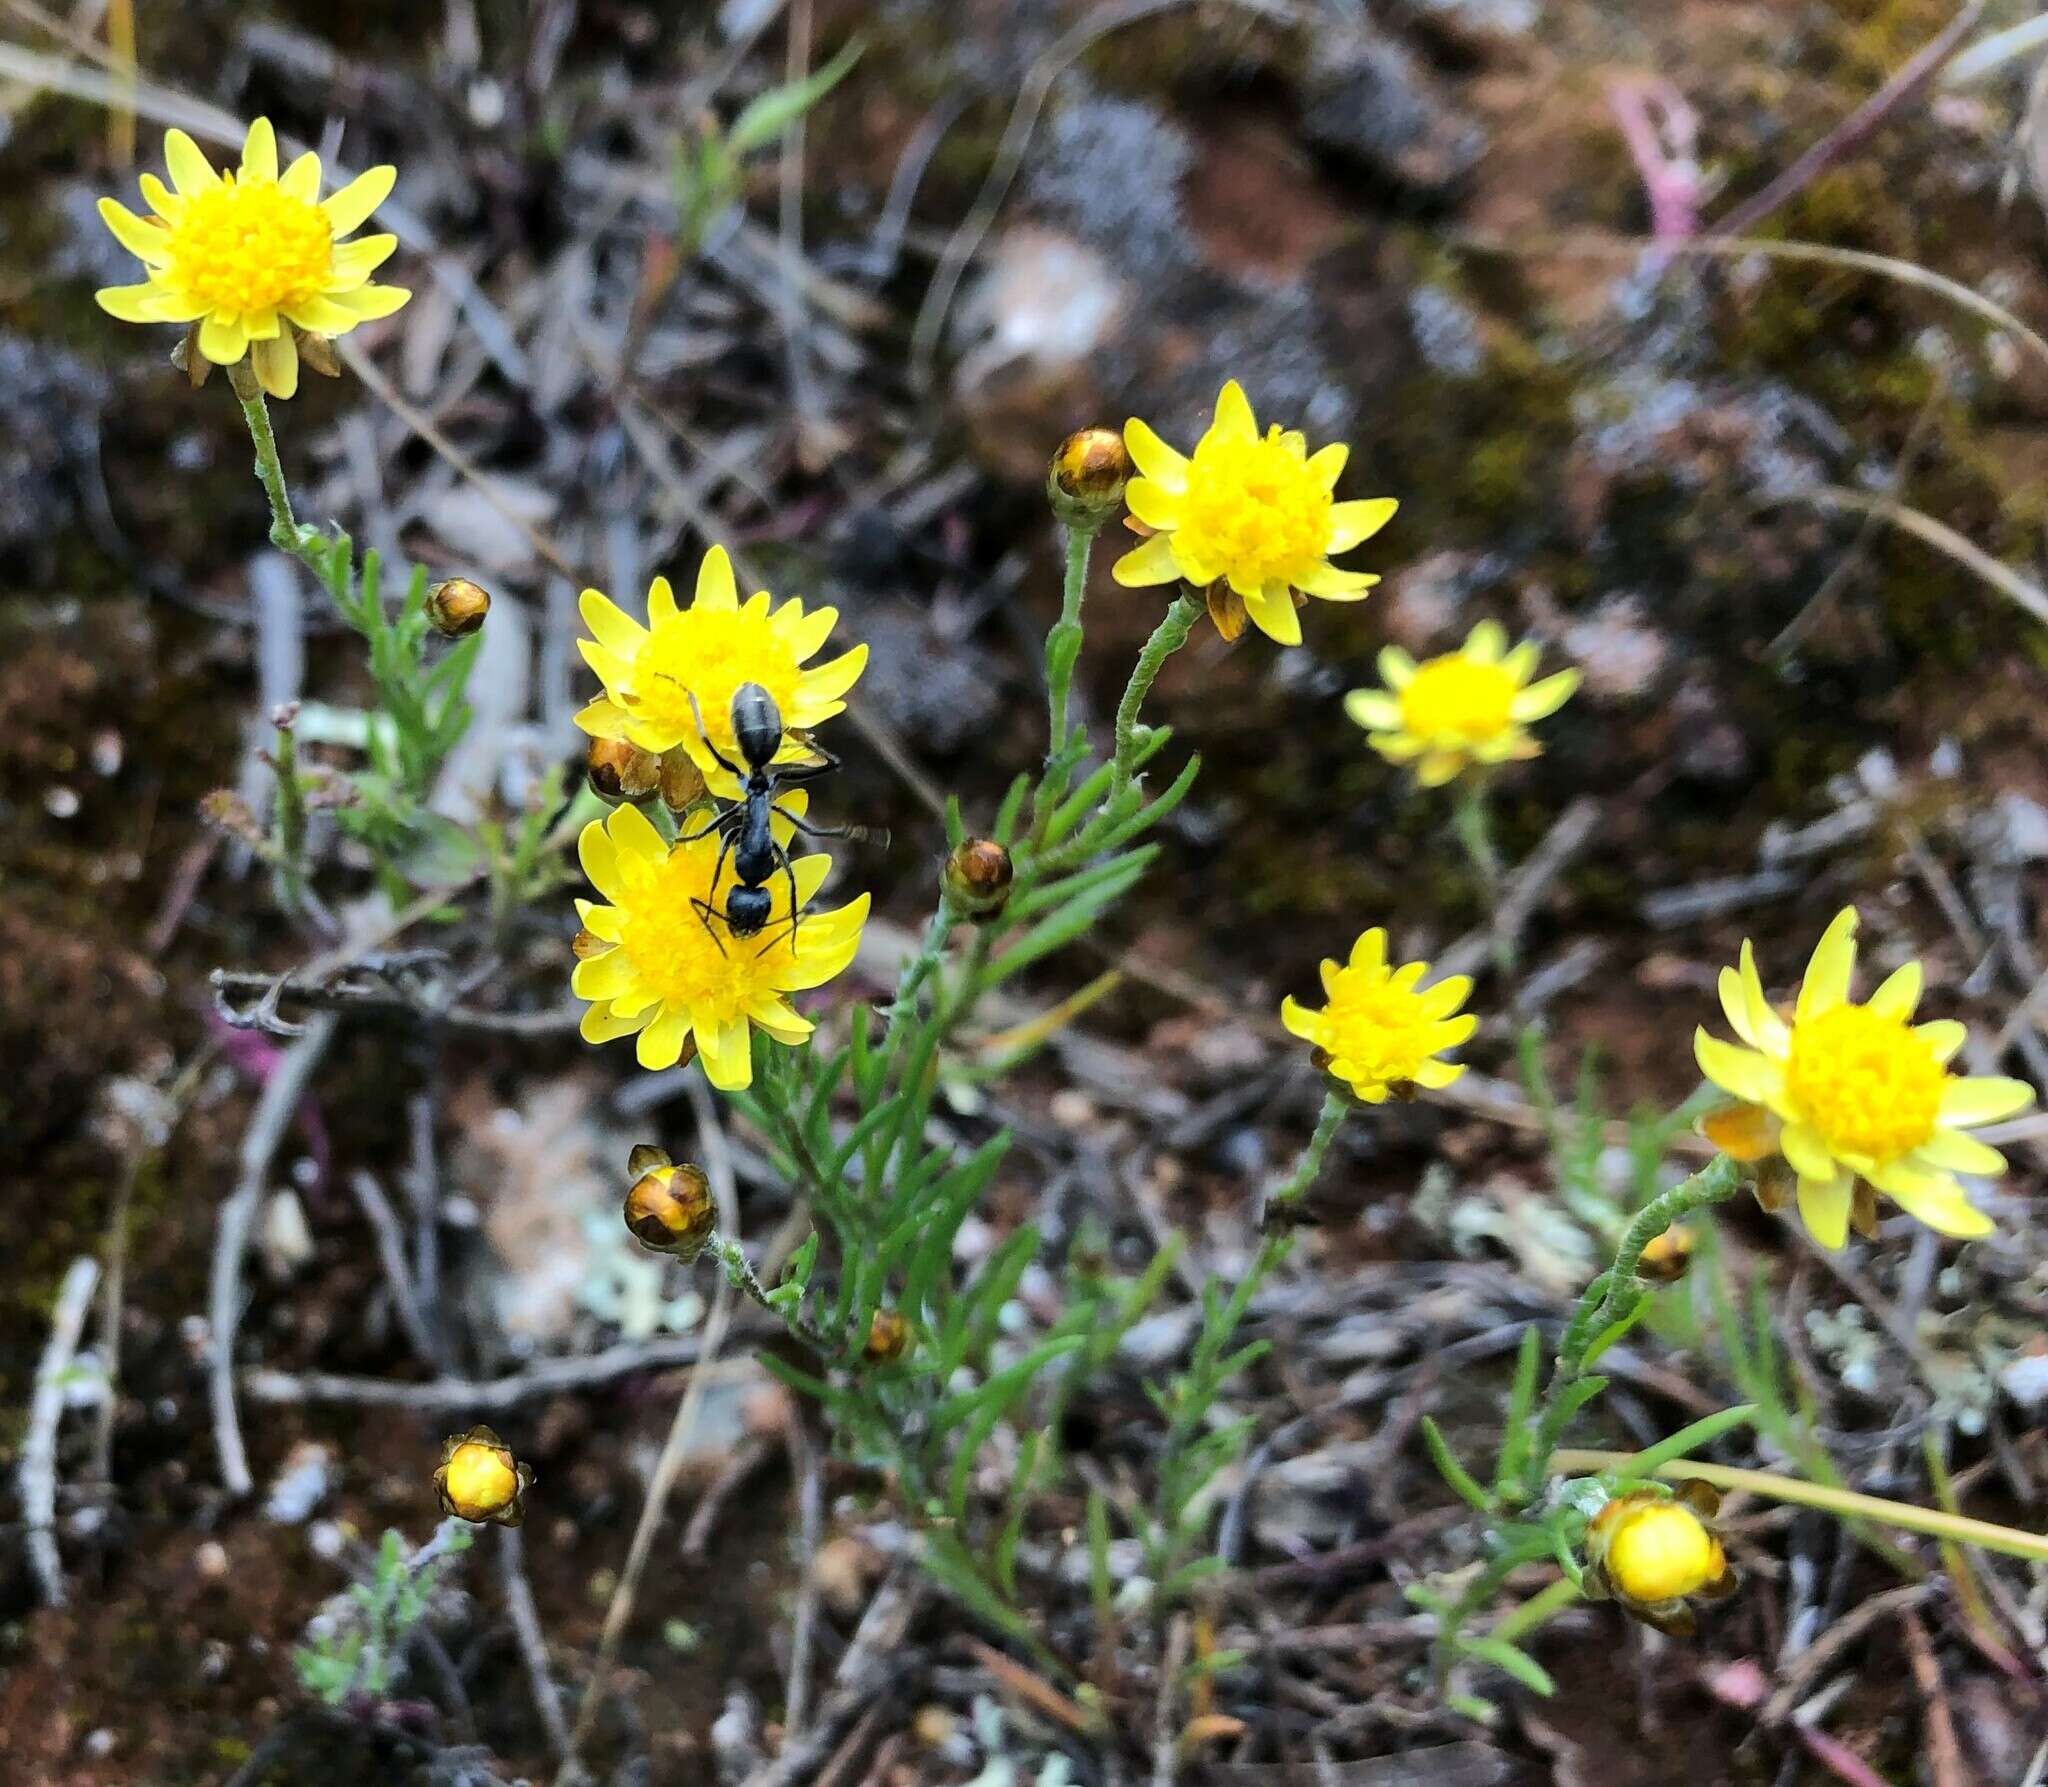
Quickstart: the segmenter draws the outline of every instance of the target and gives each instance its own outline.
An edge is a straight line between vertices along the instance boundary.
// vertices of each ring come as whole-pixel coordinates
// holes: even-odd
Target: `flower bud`
[[[948,855],[942,871],[942,885],[945,896],[962,914],[983,920],[998,916],[1007,902],[1014,876],[1014,865],[1010,852],[1001,844],[986,838],[968,838]]]
[[[907,1320],[896,1310],[879,1307],[873,1311],[864,1347],[864,1355],[871,1363],[884,1364],[893,1363],[903,1358],[910,1349],[912,1338]]]
[[[637,802],[652,794],[662,781],[662,766],[654,756],[623,740],[592,738],[587,752],[587,777],[593,790],[605,799]]]
[[[1636,1269],[1639,1276],[1658,1284],[1672,1284],[1683,1278],[1689,1267],[1696,1245],[1694,1233],[1683,1224],[1675,1224],[1650,1240],[1643,1250]]]
[[[433,1478],[443,1512],[473,1523],[493,1522],[518,1527],[523,1519],[523,1493],[532,1481],[532,1474],[488,1426],[478,1425],[465,1434],[449,1437],[445,1444],[442,1461]]]
[[[491,604],[489,593],[474,582],[464,579],[452,579],[437,584],[427,593],[426,612],[432,625],[445,638],[460,638],[475,632],[483,625]]]
[[[1724,1547],[1710,1523],[1720,1504],[1717,1492],[1699,1480],[1687,1480],[1670,1492],[1648,1487],[1630,1490],[1607,1502],[1592,1519],[1586,1535],[1586,1590],[1593,1598],[1615,1598],[1631,1615],[1671,1635],[1689,1636],[1694,1627],[1691,1602],[1717,1600],[1735,1592],[1739,1579],[1728,1563]]]
[[[662,803],[674,813],[680,814],[706,797],[707,787],[702,771],[684,747],[677,747],[661,755],[658,767],[658,785]]]
[[[1097,425],[1080,430],[1063,441],[1051,460],[1048,478],[1048,498],[1057,518],[1066,526],[1090,531],[1099,530],[1122,503],[1126,485],[1136,469],[1119,432]]]
[[[663,1164],[651,1166],[637,1177],[627,1195],[622,1212],[626,1227],[643,1246],[690,1264],[700,1256],[715,1229],[716,1210],[706,1175],[696,1166]]]

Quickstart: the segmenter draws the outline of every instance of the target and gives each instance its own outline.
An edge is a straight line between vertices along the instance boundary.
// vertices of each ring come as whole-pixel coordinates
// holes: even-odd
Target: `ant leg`
[[[788,930],[793,954],[801,916],[798,906],[798,890],[792,862],[786,848],[770,840],[777,862],[787,878],[791,905]],[[755,953],[762,954],[779,939],[772,933]]]
[[[747,772],[730,762],[710,739],[695,692],[686,686],[685,691],[705,746],[717,763],[737,780],[746,781]]]
[[[743,809],[739,803],[730,803],[721,807],[713,819],[695,832],[679,835],[674,841],[678,844],[697,841],[719,831],[729,832],[737,827]]]
[[[838,827],[824,827],[815,825],[777,804],[772,809],[776,815],[789,823],[800,834],[811,837],[875,843],[886,846],[891,838],[887,828],[873,828],[854,825]]]
[[[715,906],[702,899],[692,897],[690,903],[699,916],[700,921],[722,956],[728,953],[712,923],[712,918],[724,918]]]

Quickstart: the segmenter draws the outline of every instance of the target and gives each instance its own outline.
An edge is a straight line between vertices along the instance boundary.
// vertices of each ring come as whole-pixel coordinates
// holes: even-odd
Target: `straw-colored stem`
[[[1746,1491],[1782,1502],[1814,1508],[1850,1519],[1861,1519],[2031,1561],[2048,1562],[2048,1537],[1972,1518],[1762,1471],[1683,1460],[1664,1464],[1656,1474],[1670,1479],[1696,1478],[1718,1489]],[[1561,1449],[1548,1462],[1553,1475],[1574,1476],[1627,1468],[1631,1454],[1597,1450]]]

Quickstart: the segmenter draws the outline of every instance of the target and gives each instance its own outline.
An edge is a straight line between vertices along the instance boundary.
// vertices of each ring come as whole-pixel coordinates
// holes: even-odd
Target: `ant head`
[[[751,770],[765,769],[773,762],[781,744],[782,724],[777,704],[767,689],[758,683],[749,682],[739,685],[732,698],[731,717],[735,738],[741,757]]]
[[[771,893],[765,888],[737,886],[729,890],[726,901],[726,921],[734,937],[748,937],[758,934],[767,924],[771,915],[773,902]]]

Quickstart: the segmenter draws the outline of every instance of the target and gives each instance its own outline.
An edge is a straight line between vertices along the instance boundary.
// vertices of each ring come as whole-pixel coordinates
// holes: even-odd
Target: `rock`
[[[1480,159],[1486,140],[1476,120],[1455,105],[1407,47],[1372,27],[1347,21],[1322,28],[1311,48],[1309,69],[1303,83],[1303,129],[1314,143],[1422,196],[1441,199],[1450,196]]]

